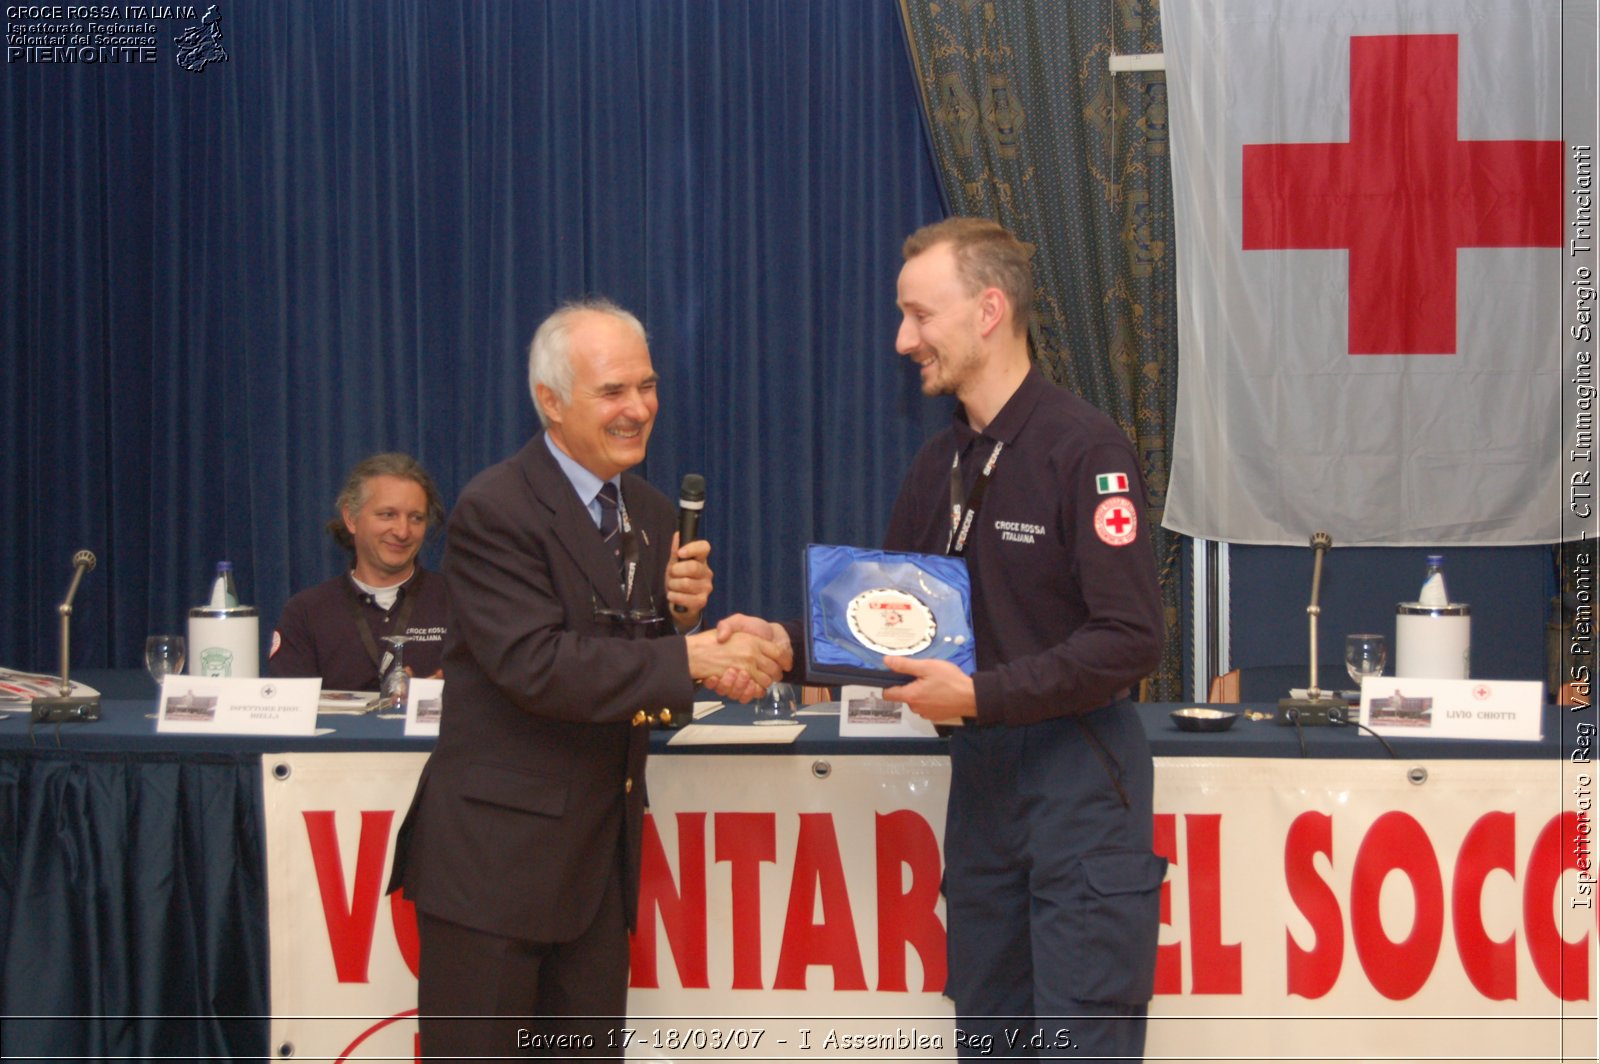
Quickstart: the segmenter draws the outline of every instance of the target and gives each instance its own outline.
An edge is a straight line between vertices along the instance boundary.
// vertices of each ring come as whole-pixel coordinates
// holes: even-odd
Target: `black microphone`
[[[70,721],[92,721],[100,719],[100,703],[97,696],[72,697],[69,675],[70,643],[70,624],[72,613],[72,602],[83,576],[97,565],[95,555],[87,550],[80,550],[73,557],[74,573],[63,601],[57,608],[60,622],[61,677],[57,697],[35,698],[32,703],[31,720],[37,722],[60,723]]]
[[[680,547],[693,541],[699,537],[698,529],[705,502],[705,478],[698,474],[691,473],[685,475],[681,481],[678,517],[678,534]],[[676,603],[673,608],[675,612],[686,613],[688,608]]]

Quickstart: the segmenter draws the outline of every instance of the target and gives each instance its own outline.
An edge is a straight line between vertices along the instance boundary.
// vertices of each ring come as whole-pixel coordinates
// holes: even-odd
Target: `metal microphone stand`
[[[1303,726],[1343,723],[1348,715],[1348,707],[1344,700],[1328,692],[1321,691],[1318,686],[1318,631],[1320,584],[1324,554],[1332,545],[1331,538],[1327,532],[1317,532],[1311,536],[1310,545],[1314,551],[1314,566],[1311,598],[1307,608],[1309,623],[1310,655],[1310,676],[1305,698],[1283,698],[1278,703],[1277,721],[1281,724]]]
[[[33,722],[53,723],[97,721],[101,717],[99,696],[72,696],[69,676],[70,626],[73,599],[84,574],[96,567],[96,558],[90,551],[81,550],[73,557],[74,574],[63,602],[57,607],[60,623],[61,677],[58,696],[34,698],[30,717]]]

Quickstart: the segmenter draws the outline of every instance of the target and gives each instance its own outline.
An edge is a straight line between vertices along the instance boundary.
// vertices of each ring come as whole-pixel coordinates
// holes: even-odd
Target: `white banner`
[[[1170,97],[1178,277],[1179,392],[1166,526],[1183,534],[1246,543],[1303,545],[1309,532],[1325,529],[1339,545],[1541,544],[1559,539],[1565,497],[1562,352],[1568,241],[1594,232],[1587,163],[1594,112],[1593,6],[1546,0],[1325,0],[1165,0],[1162,18]],[[1591,45],[1563,62],[1563,33],[1587,34]],[[1563,107],[1575,98],[1588,119],[1569,130]]]
[[[384,895],[396,832],[407,810],[427,753],[267,754],[262,759],[267,851],[273,1057],[299,1060],[416,1059],[416,997],[417,939],[415,913],[400,897]]]
[[[1157,847],[1173,861],[1164,890],[1162,943],[1147,1055],[1154,1059],[1595,1059],[1597,917],[1592,837],[1593,766],[1521,761],[1396,762],[1157,759]],[[617,1034],[632,1059],[927,1059],[953,1057],[957,1033],[943,987],[943,906],[937,892],[948,763],[941,757],[746,755],[653,757],[640,934],[634,939],[630,1029]],[[407,907],[383,896],[393,838],[424,758],[411,754],[292,754],[264,758],[271,902],[273,1053],[298,1059],[414,1059],[415,924]]]

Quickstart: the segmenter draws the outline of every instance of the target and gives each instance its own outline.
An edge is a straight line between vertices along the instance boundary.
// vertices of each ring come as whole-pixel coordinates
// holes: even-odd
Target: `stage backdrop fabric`
[[[1151,678],[1153,698],[1179,698],[1184,643],[1180,621],[1180,538],[1160,527],[1166,496],[1176,385],[1175,278],[1164,72],[1113,73],[1108,61],[1113,52],[1160,51],[1156,5],[1139,2],[975,5],[924,0],[900,0],[941,175],[955,214],[994,217],[1031,247],[1036,286],[1030,337],[1041,370],[1114,418],[1138,449],[1167,615],[1165,658]]]
[[[55,614],[78,547],[101,557],[76,599],[75,665],[137,666],[146,634],[181,630],[217,559],[232,560],[244,599],[261,610],[263,643],[288,594],[334,574],[344,561],[321,530],[346,469],[369,452],[400,448],[422,459],[450,502],[473,474],[517,449],[538,427],[526,386],[525,347],[537,323],[562,299],[602,292],[639,313],[650,332],[663,403],[644,474],[670,495],[690,470],[709,482],[704,532],[715,542],[716,611],[800,612],[800,552],[807,541],[878,544],[901,474],[920,443],[947,419],[948,402],[926,400],[893,345],[899,243],[908,232],[943,215],[895,0],[594,0],[590,2],[229,0],[208,25],[225,57],[192,71],[177,64],[173,39],[197,19],[160,18],[156,63],[8,63],[0,94],[0,382],[8,400],[0,428],[0,664],[55,668]]]
[[[1326,529],[1340,545],[1526,545],[1561,539],[1564,186],[1563,94],[1588,92],[1592,130],[1594,52],[1587,48],[1587,71],[1562,66],[1563,3],[1444,4],[1422,0],[1347,0],[1313,5],[1266,0],[1171,0],[1162,9],[1171,94],[1179,263],[1179,338],[1182,360],[1167,527],[1187,534],[1254,544],[1303,544],[1310,530]]]

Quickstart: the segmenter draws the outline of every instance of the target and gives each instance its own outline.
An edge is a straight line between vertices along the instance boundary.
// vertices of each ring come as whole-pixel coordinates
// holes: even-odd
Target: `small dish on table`
[[[1202,707],[1187,707],[1170,712],[1170,716],[1179,730],[1191,732],[1217,732],[1226,730],[1231,727],[1239,716],[1238,712]]]

